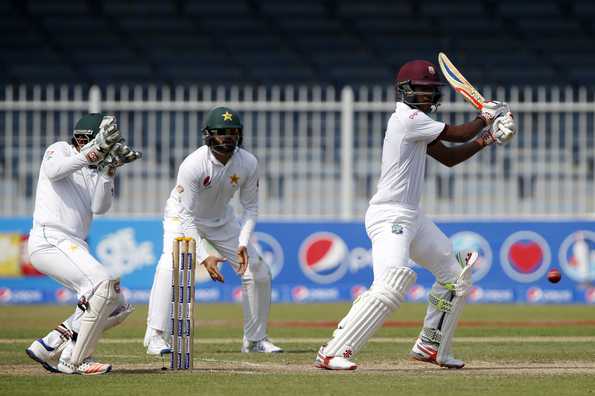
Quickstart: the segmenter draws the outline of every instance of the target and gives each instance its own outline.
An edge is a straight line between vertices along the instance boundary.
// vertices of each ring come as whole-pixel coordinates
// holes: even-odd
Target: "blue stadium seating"
[[[401,63],[414,58],[436,59],[437,51],[446,51],[465,72],[469,79],[479,84],[587,84],[592,85],[595,74],[594,34],[595,3],[588,0],[561,1],[555,0],[444,1],[440,0],[401,1],[379,0],[321,0],[228,0],[224,2],[193,0],[166,1],[162,0],[30,0],[23,2],[14,0],[0,2],[0,83],[141,83],[145,82],[229,84],[330,84],[338,86],[346,84],[389,84]]]

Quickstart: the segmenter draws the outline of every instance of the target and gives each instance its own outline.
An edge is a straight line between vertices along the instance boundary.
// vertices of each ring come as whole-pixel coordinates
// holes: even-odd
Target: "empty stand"
[[[86,84],[137,83],[280,84],[329,84],[333,85],[388,84],[401,63],[414,58],[436,59],[437,51],[445,51],[452,57],[470,79],[479,84],[591,84],[595,76],[595,54],[592,48],[595,34],[595,3],[588,0],[563,1],[551,0],[448,1],[330,0],[230,0],[223,2],[192,0],[165,1],[161,0],[54,0],[0,1],[0,83],[82,83]]]

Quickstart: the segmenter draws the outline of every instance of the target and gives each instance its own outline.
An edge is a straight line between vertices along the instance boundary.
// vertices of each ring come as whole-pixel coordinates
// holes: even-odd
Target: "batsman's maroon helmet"
[[[441,86],[445,84],[440,81],[436,66],[429,61],[421,60],[413,60],[404,64],[400,69],[397,75],[396,80],[397,85],[408,83],[412,85]]]

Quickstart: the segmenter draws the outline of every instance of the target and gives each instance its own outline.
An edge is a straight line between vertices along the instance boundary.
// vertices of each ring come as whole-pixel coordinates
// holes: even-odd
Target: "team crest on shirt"
[[[413,112],[409,117],[410,119],[414,119],[419,113],[419,110],[417,110]]]
[[[403,227],[400,224],[394,223],[392,225],[392,233],[397,234],[402,234],[404,230],[403,231]]]
[[[236,174],[234,174],[230,176],[230,181],[233,186],[237,186],[239,182],[240,177]]]

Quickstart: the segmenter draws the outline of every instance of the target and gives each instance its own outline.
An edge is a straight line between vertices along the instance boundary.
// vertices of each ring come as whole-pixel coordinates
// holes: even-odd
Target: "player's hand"
[[[111,116],[104,116],[100,125],[98,133],[93,140],[90,141],[84,146],[80,150],[87,160],[89,164],[98,164],[107,156],[113,146],[122,139],[120,132],[117,125],[115,117]]]
[[[478,117],[483,120],[486,126],[491,126],[496,119],[500,116],[510,112],[510,107],[506,102],[492,101],[486,101],[483,105],[481,112]]]
[[[513,138],[516,133],[517,129],[515,121],[510,112],[498,117],[494,122],[490,130],[498,144],[503,144],[509,141]]]
[[[115,116],[108,116],[103,117],[102,121],[99,127],[99,132],[95,138],[96,144],[102,152],[107,153],[111,149],[113,145],[120,141],[122,137],[117,124]]]
[[[214,256],[208,256],[201,264],[205,267],[210,276],[213,281],[218,281],[222,283],[224,282],[224,278],[219,271],[219,264],[227,259]]]
[[[98,170],[103,174],[109,177],[115,176],[116,170],[117,168],[141,158],[142,158],[142,153],[134,150],[125,144],[125,140],[122,139],[114,145],[105,157],[98,165]]]
[[[239,266],[236,272],[237,272],[240,276],[244,274],[248,267],[248,252],[246,246],[239,246],[237,251],[238,259]]]
[[[113,156],[113,164],[115,167],[119,167],[136,160],[142,158],[142,153],[137,151],[133,150],[130,146],[126,145],[124,139],[114,145],[111,150],[109,156]]]

